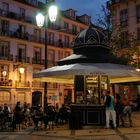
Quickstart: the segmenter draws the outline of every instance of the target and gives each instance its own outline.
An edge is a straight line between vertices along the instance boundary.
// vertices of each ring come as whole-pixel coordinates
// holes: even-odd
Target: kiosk
[[[105,109],[102,103],[103,98],[105,90],[110,90],[111,84],[116,83],[130,81],[140,81],[140,73],[135,70],[135,68],[126,65],[128,62],[123,59],[119,58],[113,55],[113,54],[110,50],[109,45],[107,41],[106,35],[100,30],[94,27],[90,27],[82,31],[78,34],[72,46],[75,53],[59,61],[57,66],[44,70],[38,73],[34,74],[34,78],[40,81],[40,80],[49,82],[68,83],[74,84],[74,99],[73,104],[71,104],[70,125],[70,129],[80,129],[84,126],[89,125],[101,125],[99,126],[105,125]]]

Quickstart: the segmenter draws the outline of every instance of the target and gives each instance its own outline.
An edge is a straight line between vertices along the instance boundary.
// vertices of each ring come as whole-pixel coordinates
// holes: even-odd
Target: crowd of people
[[[128,119],[129,127],[132,127],[132,106],[133,104],[129,98],[127,94],[123,94],[121,97],[120,94],[117,94],[114,96],[110,94],[110,91],[107,91],[103,98],[103,102],[105,106],[106,123],[106,128],[114,127],[112,128],[121,127],[126,127],[126,120],[128,116]],[[138,94],[136,99],[137,107],[137,111],[139,111],[140,109],[140,95]]]
[[[25,102],[22,106],[20,102],[19,103],[18,101],[13,110],[6,104],[2,106],[0,106],[0,129],[5,131],[8,127],[9,128],[14,131],[16,129],[21,129],[21,126],[27,127],[32,126],[34,126],[35,131],[39,129],[40,122],[44,129],[53,129],[55,125],[56,126],[65,124],[68,122],[70,114],[70,107],[69,105],[65,105],[63,104],[60,108],[57,103],[55,106],[51,105],[46,105],[44,109],[39,105],[38,105],[34,107],[30,107],[30,105],[26,103]],[[114,96],[110,94],[110,91],[106,91],[105,95],[101,98],[103,98],[103,103],[105,107],[106,123],[106,128],[114,127],[112,128],[121,127],[119,126],[124,127],[126,126],[126,118],[128,115],[128,121],[129,127],[132,127],[132,111],[131,102],[127,94],[122,95],[121,97],[119,93]],[[140,109],[140,95],[137,95],[136,101],[137,103],[137,111],[139,111]]]
[[[63,106],[59,108],[57,103],[56,106],[51,105],[47,105],[44,111],[40,105],[38,105],[34,107],[30,107],[29,104],[25,103],[22,106],[20,102],[17,102],[17,103],[12,111],[9,106],[6,104],[3,105],[5,106],[0,106],[0,128],[1,130],[5,130],[8,128],[10,128],[10,130],[21,129],[21,126],[25,127],[34,126],[34,130],[38,130],[39,126],[39,123],[41,123],[42,127],[46,128],[53,129],[54,125],[62,125],[68,122],[69,112],[69,107],[64,105],[61,105]]]

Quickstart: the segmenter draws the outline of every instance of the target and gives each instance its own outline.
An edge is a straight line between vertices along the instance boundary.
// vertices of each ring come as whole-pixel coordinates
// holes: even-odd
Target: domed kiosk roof
[[[113,63],[124,64],[124,61],[119,59],[120,58],[115,57],[110,50],[109,44],[106,36],[105,33],[97,28],[93,27],[90,26],[90,27],[80,32],[77,36],[74,42],[73,43],[72,47],[73,47],[74,54],[71,55],[65,58],[60,60],[58,63],[58,65],[70,64],[79,63]]]
[[[90,25],[90,27],[80,32],[77,36],[73,44],[73,48],[84,47],[95,47],[100,46],[105,47],[109,47],[109,44],[108,44],[106,35],[100,30],[97,28],[91,27]]]

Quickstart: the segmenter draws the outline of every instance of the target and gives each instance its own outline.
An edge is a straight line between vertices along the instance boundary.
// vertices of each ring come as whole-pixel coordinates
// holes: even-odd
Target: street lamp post
[[[54,22],[56,21],[57,13],[57,8],[55,4],[51,2],[50,4],[49,0],[48,1],[48,8],[47,13],[47,15],[45,11],[45,14],[39,13],[38,15],[37,13],[36,20],[37,26],[41,28],[45,23],[45,59],[44,68],[47,69],[48,64],[47,57],[48,48],[47,50],[48,47],[47,44],[48,44],[47,39],[47,24],[48,20],[53,23]],[[47,82],[44,82],[44,111],[46,110],[47,102]]]

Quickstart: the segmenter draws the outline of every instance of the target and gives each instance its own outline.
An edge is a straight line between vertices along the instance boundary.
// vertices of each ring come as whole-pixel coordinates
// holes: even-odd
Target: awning
[[[108,63],[75,63],[77,64],[72,64],[60,66],[55,66],[51,68],[46,69],[34,74],[33,73],[33,78],[36,80],[44,82],[48,82],[63,83],[74,83],[74,76],[77,75],[108,75],[110,78],[110,82],[113,83],[130,82],[130,81],[133,82],[140,81],[140,72],[138,71],[133,67],[128,66],[124,65]]]

